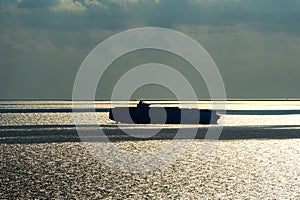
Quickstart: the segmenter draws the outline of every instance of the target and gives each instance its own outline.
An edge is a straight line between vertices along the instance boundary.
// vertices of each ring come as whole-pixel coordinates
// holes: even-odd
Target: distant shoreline
[[[225,101],[300,101],[300,98],[227,98]],[[70,99],[46,99],[48,98],[42,99],[38,99],[32,98],[34,99],[0,99],[0,102],[7,101],[62,101],[71,102],[74,100]],[[176,102],[178,100],[170,99],[149,99],[145,98],[142,100],[149,101],[172,101]],[[97,99],[93,101],[101,102],[105,102],[112,101],[109,99]],[[207,98],[200,98],[196,101],[211,101],[211,99]],[[223,99],[214,99],[214,101],[223,101],[225,100]],[[187,99],[183,100],[181,101],[195,101],[195,100]],[[133,99],[129,101],[138,101],[141,99]],[[117,101],[124,102],[129,100],[114,100]],[[79,101],[83,101],[90,102],[90,100],[86,100],[82,99],[84,100],[77,100]]]

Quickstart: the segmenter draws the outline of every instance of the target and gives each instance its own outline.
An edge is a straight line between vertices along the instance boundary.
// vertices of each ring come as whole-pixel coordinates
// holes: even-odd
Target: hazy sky
[[[178,30],[190,36],[204,46],[216,63],[223,77],[228,97],[250,97],[254,98],[267,97],[300,97],[300,0],[294,0],[0,0],[0,98],[41,98],[66,99],[71,98],[74,79],[77,71],[81,63],[86,56],[98,43],[112,35],[128,29],[147,26],[163,27]],[[122,72],[124,65],[130,65],[131,57],[124,60],[114,67],[113,74]],[[166,55],[169,64],[180,63]],[[205,86],[199,79],[199,88],[205,90]],[[206,97],[206,92],[204,91],[200,97]],[[186,66],[181,62],[183,71]],[[100,86],[106,88],[105,82]],[[160,56],[157,60],[163,60]]]

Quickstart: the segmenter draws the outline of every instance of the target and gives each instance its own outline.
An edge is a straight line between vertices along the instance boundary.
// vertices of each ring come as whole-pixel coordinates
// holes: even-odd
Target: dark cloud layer
[[[125,3],[119,3],[127,1],[113,1],[108,0],[98,1],[93,1],[79,0],[75,1],[63,0],[42,0],[36,1],[32,0],[12,1],[2,1],[2,11],[7,17],[19,19],[14,23],[21,23],[32,27],[68,29],[78,29],[78,22],[82,21],[81,28],[121,28],[127,25],[133,26],[140,23],[147,25],[168,27],[172,27],[176,24],[211,25],[216,25],[220,26],[242,24],[257,25],[258,28],[266,27],[269,28],[273,26],[272,32],[276,30],[275,26],[283,28],[295,29],[295,31],[299,31],[299,24],[296,19],[300,18],[299,8],[300,2],[296,0],[237,0],[213,1],[189,0],[185,1],[179,0],[143,1],[128,1]],[[88,3],[86,2],[98,2],[100,5]],[[66,6],[67,2],[72,5]],[[10,7],[10,9],[3,8]]]
[[[132,28],[146,26],[156,26],[176,29],[194,38],[204,46],[218,65],[224,79],[228,95],[232,97],[300,97],[299,85],[300,63],[299,59],[300,49],[300,0],[185,0],[152,0],[74,0],[0,0],[0,98],[70,98],[75,75],[80,64],[90,50],[103,40],[116,33]]]

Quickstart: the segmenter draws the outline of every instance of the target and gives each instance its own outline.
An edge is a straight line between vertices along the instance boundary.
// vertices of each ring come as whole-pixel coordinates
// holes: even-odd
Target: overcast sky
[[[15,98],[19,99],[34,98],[71,99],[73,84],[79,66],[88,53],[100,42],[112,35],[128,29],[148,26],[163,27],[181,31],[199,42],[209,53],[216,63],[223,77],[228,97],[237,98],[246,97],[251,98],[272,97],[291,98],[300,96],[300,0],[295,0],[0,0],[0,99]],[[132,57],[117,64],[113,70],[122,72],[124,63],[128,64]],[[205,88],[199,79],[199,89]],[[181,63],[174,58],[170,63]],[[186,66],[183,63],[180,67],[184,70]],[[203,93],[200,97],[206,97],[206,92]],[[103,88],[106,83],[101,83]]]

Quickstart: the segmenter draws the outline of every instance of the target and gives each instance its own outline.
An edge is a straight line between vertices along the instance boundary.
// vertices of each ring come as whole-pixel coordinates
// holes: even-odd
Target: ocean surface
[[[154,106],[177,106],[189,108],[216,108],[221,116],[218,125],[164,125],[158,124],[144,125],[118,124],[108,119],[108,110],[112,105],[108,102],[77,102],[75,107],[80,118],[75,125],[72,101],[0,101],[0,163],[0,199],[47,199],[51,198],[60,199],[167,199],[300,199],[300,101],[227,101],[225,110],[220,103],[214,107],[207,101],[192,102],[152,101]],[[108,148],[107,141],[123,151],[127,152],[128,158],[121,155],[114,149]],[[211,138],[207,138],[207,130],[219,130],[221,126],[222,132]],[[158,155],[160,150],[169,148],[167,161]],[[148,159],[148,155],[154,152],[159,161]],[[137,154],[147,156],[134,160],[129,156]],[[175,137],[180,129],[183,134],[179,139]],[[89,112],[91,108],[96,108],[96,114]],[[177,148],[184,147],[184,151],[179,153]],[[122,106],[124,102],[119,102],[113,106]],[[190,139],[190,135],[196,130],[195,135]],[[105,134],[100,137],[99,129]],[[129,102],[132,106],[137,102]]]

